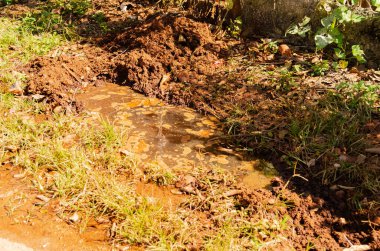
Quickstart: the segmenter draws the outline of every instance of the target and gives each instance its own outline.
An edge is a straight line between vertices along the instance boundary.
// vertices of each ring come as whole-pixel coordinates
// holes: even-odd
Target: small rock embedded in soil
[[[136,7],[137,6],[133,3],[129,2],[123,2],[122,4],[121,2],[120,9],[122,12],[126,12],[128,10]]]
[[[172,194],[178,195],[182,195],[183,193],[177,189],[172,189],[170,190]]]
[[[69,218],[70,222],[74,223],[78,222],[80,218],[78,214],[76,213],[75,213]]]
[[[63,107],[61,106],[56,106],[53,110],[53,112],[57,114],[62,112],[63,111]]]
[[[13,175],[13,178],[17,179],[21,179],[25,177],[25,174],[23,173],[19,174],[17,174]]]

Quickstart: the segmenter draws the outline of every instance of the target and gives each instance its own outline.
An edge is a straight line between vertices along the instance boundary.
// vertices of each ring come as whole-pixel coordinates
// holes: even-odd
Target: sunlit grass
[[[21,71],[21,67],[35,57],[46,54],[53,48],[63,43],[64,41],[62,36],[51,33],[42,33],[38,35],[34,35],[30,32],[24,29],[20,21],[0,17],[0,84],[2,89],[6,88],[18,80],[24,80],[25,76]]]
[[[173,184],[177,179],[176,174],[153,163],[141,163],[137,157],[125,156],[119,151],[127,144],[128,132],[96,117],[84,114],[72,116],[57,114],[40,118],[45,105],[7,94],[0,94],[0,160],[22,168],[29,179],[40,192],[51,194],[61,202],[62,206],[58,213],[65,218],[77,212],[80,216],[80,223],[85,229],[86,219],[102,216],[112,220],[112,238],[124,244],[142,246],[155,250],[183,250],[195,245],[206,250],[247,250],[256,249],[265,244],[260,236],[265,235],[268,240],[276,240],[282,229],[279,218],[273,215],[264,220],[266,208],[261,209],[261,214],[253,215],[251,209],[236,210],[231,198],[221,199],[220,194],[229,189],[228,184],[235,183],[233,174],[215,168],[210,175],[202,169],[195,169],[193,174],[209,191],[206,199],[198,196],[190,197],[188,203],[169,209],[153,198],[139,195],[136,190],[136,183],[143,179],[162,185]],[[200,217],[201,214],[209,215],[208,209],[201,209],[204,203],[213,203],[212,225],[204,225],[204,217]]]

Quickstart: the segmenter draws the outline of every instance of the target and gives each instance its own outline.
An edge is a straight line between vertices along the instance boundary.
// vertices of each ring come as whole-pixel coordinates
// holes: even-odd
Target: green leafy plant
[[[307,33],[309,33],[311,30],[310,19],[311,21],[310,17],[306,16],[305,16],[302,21],[301,23],[291,25],[288,29],[285,34],[285,36],[288,34],[298,35],[302,37],[305,37]]]
[[[235,38],[238,38],[240,35],[242,27],[242,21],[241,17],[237,17],[235,20],[231,20],[229,26],[227,28],[228,31],[231,36]]]
[[[323,49],[329,45],[335,45],[334,51],[335,55],[338,59],[346,59],[347,57],[346,43],[342,30],[344,30],[346,24],[351,23],[357,23],[362,21],[365,17],[356,14],[352,11],[345,5],[341,5],[329,12],[327,16],[321,19],[322,28],[318,29],[315,35],[314,39],[316,47],[319,50]],[[351,53],[354,58],[360,63],[365,63],[364,53],[362,49],[361,51],[360,45],[353,45],[351,48]]]
[[[311,67],[312,71],[312,75],[315,76],[320,76],[324,75],[324,73],[330,69],[330,66],[328,61],[327,60],[323,60],[319,62],[318,62]]]
[[[72,28],[73,19],[78,18],[86,13],[88,9],[91,5],[91,2],[87,0],[83,1],[77,0],[49,0],[46,4],[42,5],[39,9],[28,14],[23,20],[23,27],[28,30],[35,33],[48,32],[53,32],[63,34],[68,38],[72,37],[73,33]]]
[[[13,3],[13,0],[2,0],[0,1],[1,5],[9,5]]]
[[[91,17],[98,25],[101,29],[103,32],[107,32],[109,29],[108,25],[107,24],[107,19],[103,12],[98,12],[94,14]]]
[[[345,82],[338,85],[337,88],[338,92],[346,101],[348,107],[352,109],[358,109],[358,106],[363,105],[370,107],[374,107],[379,100],[379,94],[380,88],[378,85],[365,83],[364,81],[359,81],[361,82],[349,83]]]
[[[376,11],[380,11],[380,0],[371,0],[371,4],[375,9]]]
[[[349,46],[345,36],[344,35],[346,27],[349,24],[357,23],[361,22],[367,18],[366,16],[357,14],[356,7],[361,2],[357,0],[350,1],[342,0],[332,1],[326,2],[321,5],[322,9],[326,14],[321,20],[321,27],[313,34],[311,32],[310,18],[306,16],[300,23],[290,26],[285,35],[290,34],[298,35],[304,37],[310,32],[313,36],[317,51],[318,50],[322,50],[328,47],[333,49],[335,59],[339,60],[338,67],[343,68],[347,67],[349,60],[354,60],[360,63],[365,63],[366,61],[364,52],[360,45],[356,44]],[[379,12],[380,9],[380,0],[371,0],[372,8]],[[330,6],[331,2],[335,7]]]

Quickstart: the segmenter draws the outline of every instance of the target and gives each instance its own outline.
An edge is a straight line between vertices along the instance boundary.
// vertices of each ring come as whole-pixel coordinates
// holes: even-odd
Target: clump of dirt
[[[174,13],[160,14],[149,18],[141,25],[135,27],[119,35],[114,41],[116,46],[126,48],[126,52],[117,59],[116,64],[116,78],[119,83],[131,85],[133,89],[144,93],[148,95],[162,98],[180,104],[193,104],[189,90],[189,86],[201,86],[205,84],[207,77],[213,75],[218,65],[221,55],[226,54],[227,45],[223,42],[214,40],[208,25]]]
[[[232,218],[236,221],[235,225],[243,228],[248,226],[239,225],[239,222],[265,222],[269,219],[273,220],[271,231],[278,231],[275,236],[284,236],[284,240],[276,241],[289,248],[281,248],[276,245],[269,250],[288,250],[292,249],[302,250],[309,246],[316,250],[340,250],[351,245],[360,245],[367,244],[374,249],[379,248],[379,236],[377,230],[355,223],[355,219],[349,214],[337,214],[329,208],[329,202],[320,197],[309,194],[300,195],[290,190],[283,180],[274,178],[269,189],[249,190],[235,182],[233,177],[214,170],[210,170],[192,175],[184,175],[175,185],[181,191],[193,195],[187,203],[181,205],[204,214],[211,221],[210,228],[204,230],[209,233]],[[270,237],[265,235],[263,229],[258,228],[258,235],[265,241],[270,241]],[[225,213],[220,214],[219,208],[223,208]],[[237,211],[245,212],[240,214],[233,214]],[[282,228],[278,220],[282,220],[283,224]]]
[[[70,110],[73,108],[77,111],[81,110],[81,105],[75,100],[75,94],[82,91],[89,85],[96,85],[101,83],[103,78],[109,75],[107,53],[103,52],[98,48],[86,48],[82,47],[82,54],[76,55],[70,55],[64,52],[61,56],[42,57],[38,58],[30,63],[28,67],[29,81],[26,88],[26,94],[40,94],[43,101],[51,105],[51,109]]]

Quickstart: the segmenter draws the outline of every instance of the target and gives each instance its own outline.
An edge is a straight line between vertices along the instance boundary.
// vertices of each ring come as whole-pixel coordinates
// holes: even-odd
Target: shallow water
[[[210,116],[202,116],[189,108],[167,105],[157,98],[150,98],[135,92],[128,87],[114,84],[108,84],[98,87],[90,87],[83,93],[77,95],[78,100],[82,102],[85,109],[95,114],[100,114],[118,126],[126,127],[129,134],[128,144],[124,147],[126,154],[137,155],[144,160],[155,161],[159,164],[166,167],[185,171],[200,165],[209,166],[218,166],[245,174],[241,181],[246,185],[252,188],[262,188],[268,186],[271,178],[254,168],[259,165],[259,160],[248,160],[236,151],[222,147],[217,138],[223,135],[217,128],[217,118]]]

